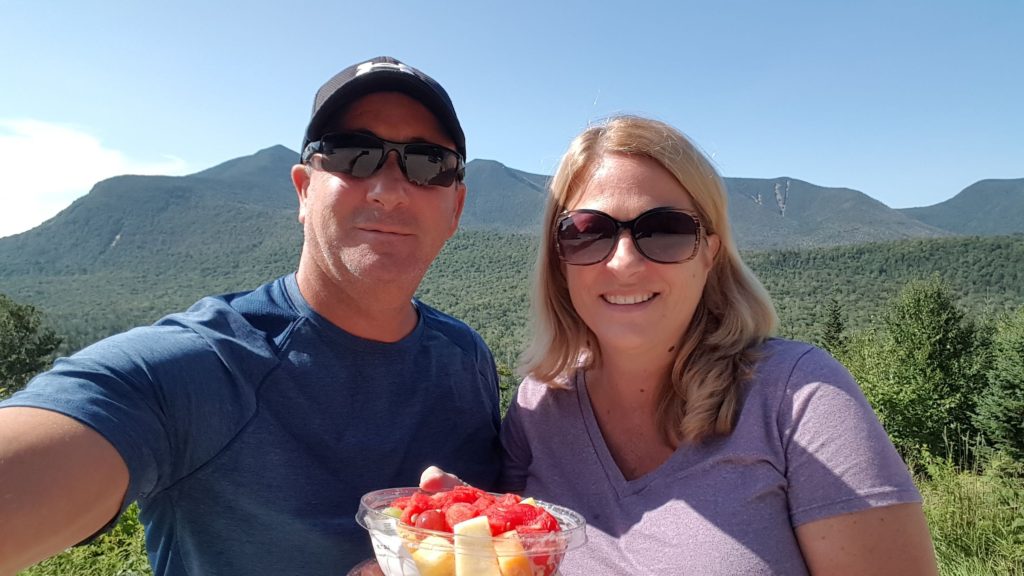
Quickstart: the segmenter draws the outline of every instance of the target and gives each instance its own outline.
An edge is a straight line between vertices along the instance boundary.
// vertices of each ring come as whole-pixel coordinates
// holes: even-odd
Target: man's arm
[[[935,555],[926,521],[920,503],[907,503],[875,508],[813,521],[797,527],[796,534],[810,574],[822,574],[831,576],[854,575],[932,576],[938,574]]]
[[[117,450],[97,432],[69,417],[51,411],[33,408],[10,407],[0,409],[0,576],[13,575],[16,571],[56,554],[94,534],[118,513],[129,482],[129,471]]]

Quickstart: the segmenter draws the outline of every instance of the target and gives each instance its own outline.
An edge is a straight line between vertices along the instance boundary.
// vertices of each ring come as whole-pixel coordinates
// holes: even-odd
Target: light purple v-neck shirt
[[[577,374],[573,390],[553,390],[529,378],[523,382],[503,424],[504,471],[502,488],[566,506],[579,512],[587,519],[588,544],[566,556],[560,570],[562,575],[807,574],[793,528],[808,522],[874,507],[921,501],[910,475],[862,393],[845,368],[825,352],[808,344],[771,339],[745,392],[739,419],[733,434],[694,446],[684,445],[657,469],[635,480],[626,480],[610,454],[592,410],[583,373]]]

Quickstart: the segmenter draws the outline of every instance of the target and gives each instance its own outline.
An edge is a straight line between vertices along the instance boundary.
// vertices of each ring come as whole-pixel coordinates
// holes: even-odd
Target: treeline
[[[765,284],[779,309],[783,334],[808,339],[819,335],[816,303],[834,297],[843,305],[852,327],[864,327],[880,314],[886,305],[904,285],[911,281],[936,275],[950,287],[952,296],[958,304],[975,313],[996,314],[1010,310],[1024,302],[1024,234],[998,237],[958,237],[856,245],[822,249],[747,253],[744,258]]]
[[[1024,302],[1024,235],[993,237],[964,237],[893,242],[820,249],[744,253],[744,258],[769,290],[780,313],[782,336],[814,341],[821,337],[821,304],[834,297],[842,306],[851,330],[868,326],[907,282],[936,274],[949,285],[954,301],[972,314],[991,316],[1011,310]],[[64,339],[61,353],[69,353],[103,337],[142,324],[150,323],[167,313],[184,309],[206,294],[244,290],[296,269],[298,245],[290,241],[285,251],[278,242],[268,243],[209,261],[198,248],[194,255],[166,259],[160,268],[133,259],[116,268],[105,267],[88,272],[13,275],[0,273],[0,292],[46,311],[46,322]],[[526,343],[530,276],[537,246],[536,236],[462,229],[447,245],[426,276],[418,295],[426,302],[464,320],[482,333],[498,359],[511,367]]]

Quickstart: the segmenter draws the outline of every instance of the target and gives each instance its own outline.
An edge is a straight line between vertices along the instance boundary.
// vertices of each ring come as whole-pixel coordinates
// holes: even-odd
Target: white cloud
[[[30,119],[0,119],[0,238],[31,229],[68,206],[77,198],[87,193],[96,182],[114,176],[124,174],[147,174],[178,175],[187,173],[188,167],[183,159],[168,156],[156,161],[141,161],[130,158],[120,151],[105,147],[97,138],[75,127]]]

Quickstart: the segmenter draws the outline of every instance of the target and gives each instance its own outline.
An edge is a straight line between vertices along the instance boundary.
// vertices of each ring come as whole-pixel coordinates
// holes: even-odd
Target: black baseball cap
[[[404,93],[417,100],[433,113],[455,143],[456,150],[466,159],[465,136],[449,96],[442,86],[423,72],[392,57],[379,56],[344,69],[329,80],[317,91],[313,105],[311,117],[303,139],[300,155],[309,143],[320,139],[337,113],[355,100],[370,93],[385,91],[396,91]]]

